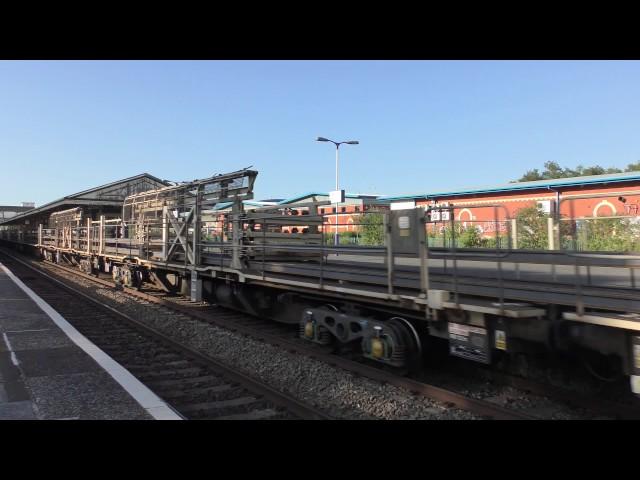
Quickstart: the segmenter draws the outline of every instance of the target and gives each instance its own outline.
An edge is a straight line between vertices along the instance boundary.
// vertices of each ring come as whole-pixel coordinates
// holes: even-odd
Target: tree
[[[537,169],[532,169],[534,170],[528,170],[520,179],[513,181],[511,183],[520,182],[535,181],[539,180],[543,180],[544,178]]]
[[[625,172],[638,171],[640,171],[640,161],[637,161],[639,162],[629,164],[625,170]]]
[[[585,176],[627,172],[636,171],[640,171],[640,162],[632,163],[627,166],[625,170],[614,167],[605,168],[598,165],[587,167],[579,165],[574,169],[561,167],[557,162],[552,161],[544,162],[544,170],[541,172],[537,169],[528,170],[517,182],[522,182],[540,180]]]

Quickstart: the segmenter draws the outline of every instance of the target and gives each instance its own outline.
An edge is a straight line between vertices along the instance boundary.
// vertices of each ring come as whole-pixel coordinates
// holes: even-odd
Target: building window
[[[359,212],[360,211],[360,207],[358,206],[353,207],[355,208],[355,212]]]
[[[344,213],[346,212],[346,207],[341,207],[341,212]]]
[[[324,214],[325,213],[325,209],[323,208],[320,209],[320,214]]]

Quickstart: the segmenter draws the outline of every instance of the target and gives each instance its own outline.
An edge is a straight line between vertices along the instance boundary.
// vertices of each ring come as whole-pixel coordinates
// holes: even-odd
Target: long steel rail
[[[247,375],[199,351],[184,345],[163,333],[137,320],[105,303],[100,301],[85,293],[52,276],[43,270],[30,264],[15,256],[3,251],[1,253],[41,276],[53,284],[102,309],[134,326],[138,330],[149,336],[159,340],[163,343],[193,359],[206,365],[226,379],[239,384],[277,406],[285,409],[301,419],[325,420],[334,418],[333,417],[301,401]],[[71,269],[64,269],[75,274]],[[103,280],[98,281],[104,285]]]

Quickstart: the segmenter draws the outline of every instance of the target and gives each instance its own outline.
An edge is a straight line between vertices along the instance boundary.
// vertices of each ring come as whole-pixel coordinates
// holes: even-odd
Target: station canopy
[[[125,198],[130,195],[158,188],[162,188],[170,185],[170,183],[147,173],[143,173],[138,175],[113,182],[76,193],[48,203],[37,208],[30,209],[1,222],[1,226],[18,225],[35,225],[39,223],[46,223],[46,220],[51,213],[76,207],[89,207],[101,210],[114,210],[121,209]]]

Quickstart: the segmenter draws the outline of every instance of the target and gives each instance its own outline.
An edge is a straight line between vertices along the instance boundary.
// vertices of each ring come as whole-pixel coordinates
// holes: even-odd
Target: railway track
[[[484,417],[496,419],[536,419],[535,415],[505,407],[415,379],[405,377],[344,357],[333,354],[326,348],[308,344],[297,337],[297,327],[285,326],[266,321],[238,312],[205,303],[195,304],[182,297],[168,295],[155,291],[139,291],[125,288],[127,294],[173,312],[230,330],[279,347],[293,353],[303,354],[333,366],[338,367],[377,381],[403,388],[417,395],[421,395],[474,413]],[[615,418],[640,418],[638,409],[629,408],[581,397],[571,393],[552,388],[547,388],[540,384],[517,379],[517,387],[535,394],[561,398],[571,404],[582,408],[596,409]],[[75,269],[47,263],[54,268],[74,274],[113,290],[114,286],[112,281],[98,278],[81,273]]]
[[[186,419],[330,419],[328,415],[258,381],[174,340],[78,290],[14,257],[0,256],[2,262],[38,295],[60,314],[80,332],[124,367]]]

